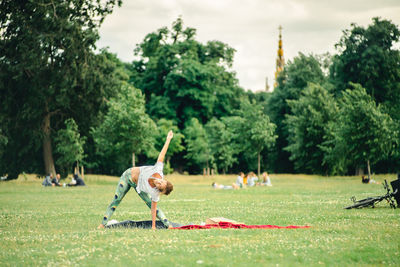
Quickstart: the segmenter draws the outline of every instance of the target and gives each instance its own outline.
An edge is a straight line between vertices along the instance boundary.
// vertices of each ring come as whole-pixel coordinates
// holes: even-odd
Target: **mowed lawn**
[[[0,183],[0,266],[30,265],[41,266],[47,265],[104,266],[250,266],[277,265],[289,266],[330,265],[389,265],[400,266],[400,209],[391,209],[386,202],[381,202],[375,209],[344,210],[343,207],[350,204],[349,198],[354,195],[359,198],[383,194],[383,186],[373,184],[361,184],[360,177],[328,177],[280,174],[270,176],[274,187],[260,187],[237,190],[217,190],[210,187],[213,180],[227,185],[235,180],[235,175],[209,177],[176,175],[167,176],[175,185],[174,190],[170,196],[163,196],[159,205],[170,220],[184,224],[192,223],[199,224],[211,217],[223,217],[249,224],[298,225],[310,225],[310,229],[221,229],[199,230],[155,230],[123,229],[101,230],[96,229],[114,193],[118,178],[98,175],[85,175],[87,186],[78,188],[43,188],[40,180],[33,175],[20,176],[18,180]],[[127,195],[111,218],[118,220],[150,220],[150,211],[132,189]],[[393,180],[396,175],[381,175],[373,178],[380,182],[384,179]]]

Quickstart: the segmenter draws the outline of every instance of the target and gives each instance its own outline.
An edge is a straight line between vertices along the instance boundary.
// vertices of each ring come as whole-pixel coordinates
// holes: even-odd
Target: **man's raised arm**
[[[169,145],[170,142],[173,137],[173,133],[171,129],[168,133],[165,143],[162,149],[159,154],[157,161],[158,162],[163,162],[165,157],[165,155],[168,149]]]

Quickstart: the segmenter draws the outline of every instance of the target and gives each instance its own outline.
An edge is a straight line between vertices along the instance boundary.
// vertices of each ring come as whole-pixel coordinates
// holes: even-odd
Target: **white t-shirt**
[[[238,186],[243,185],[243,177],[239,176],[238,175],[236,182],[236,183]]]
[[[267,175],[266,180],[267,181],[263,182],[261,183],[268,186],[272,186],[272,184],[269,175],[268,177]]]
[[[156,188],[151,187],[148,180],[155,173],[159,173],[162,178],[160,179],[163,179],[163,165],[165,165],[161,162],[157,162],[154,166],[143,166],[139,168],[140,171],[138,179],[138,183],[136,189],[137,193],[144,192],[149,193],[151,197],[151,201],[158,202],[160,198],[160,191]]]
[[[251,187],[255,185],[255,183],[258,179],[258,177],[254,176],[251,177],[247,179],[249,180],[247,181],[248,185],[249,186]]]

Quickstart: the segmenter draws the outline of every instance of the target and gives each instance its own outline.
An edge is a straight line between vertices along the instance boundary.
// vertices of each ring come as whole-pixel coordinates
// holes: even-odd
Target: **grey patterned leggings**
[[[106,225],[116,208],[129,190],[132,187],[136,190],[137,185],[130,180],[131,174],[131,167],[124,172],[120,178],[114,197],[112,201],[108,207],[102,221],[102,225]],[[142,192],[138,194],[140,197],[146,204],[151,209],[151,196],[147,193],[142,191]],[[165,226],[168,227],[170,223],[166,218],[163,212],[158,208],[156,214],[158,219],[162,221]]]

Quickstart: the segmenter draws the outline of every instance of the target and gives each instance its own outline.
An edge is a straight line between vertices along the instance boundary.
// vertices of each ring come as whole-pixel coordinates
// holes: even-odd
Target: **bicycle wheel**
[[[357,201],[352,205],[345,207],[344,209],[360,208],[372,206],[373,207],[375,203],[380,201],[382,199],[378,198],[371,197],[369,198],[368,198]]]

